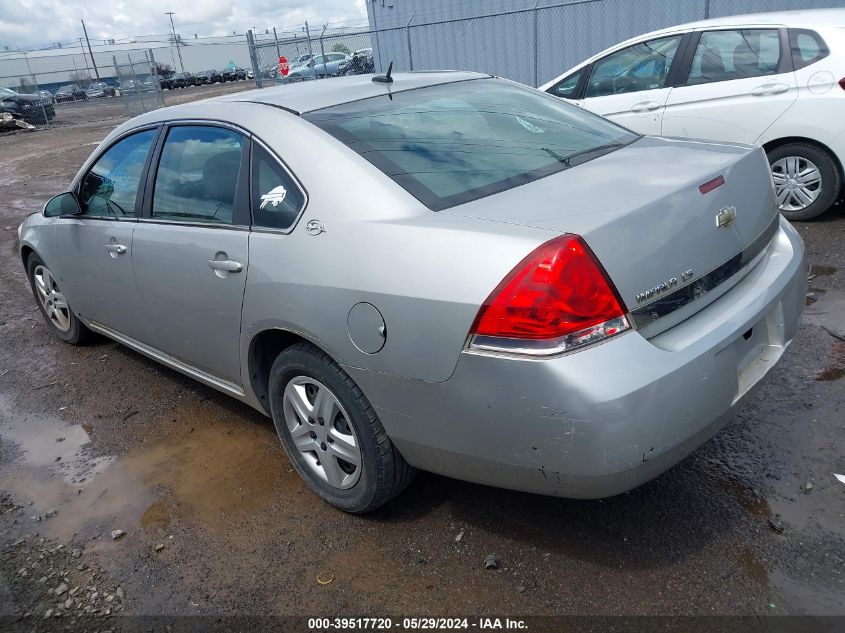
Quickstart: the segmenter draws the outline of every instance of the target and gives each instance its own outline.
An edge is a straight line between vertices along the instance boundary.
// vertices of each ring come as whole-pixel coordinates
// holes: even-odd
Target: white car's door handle
[[[113,253],[119,255],[125,254],[127,249],[125,245],[119,244],[106,244],[106,248],[109,253]]]
[[[232,260],[209,260],[208,265],[211,269],[221,271],[235,273],[242,272],[243,266],[240,262]]]
[[[638,103],[631,108],[631,112],[648,112],[656,110],[660,108],[661,104],[657,102],[653,101],[646,101]]]
[[[754,96],[765,96],[783,94],[789,90],[789,86],[785,84],[775,83],[765,84],[753,89],[751,93]]]

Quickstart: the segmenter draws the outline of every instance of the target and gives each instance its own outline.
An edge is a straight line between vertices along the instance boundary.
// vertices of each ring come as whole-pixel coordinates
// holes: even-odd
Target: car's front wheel
[[[362,513],[374,510],[400,493],[411,481],[415,471],[403,458],[387,435],[374,409],[360,389],[343,369],[325,353],[310,344],[300,343],[287,348],[276,359],[271,370],[269,384],[272,416],[279,436],[291,462],[299,474],[312,489],[329,504],[347,512]]]
[[[768,152],[768,156],[774,181],[776,201],[780,211],[787,219],[794,221],[803,221],[819,216],[830,208],[838,197],[841,186],[841,178],[839,168],[829,154],[822,149],[806,143],[790,143],[776,148]]]
[[[42,315],[56,337],[67,343],[75,345],[83,343],[93,338],[93,334],[79,319],[70,307],[53,274],[38,255],[32,254],[29,258],[27,264],[27,270],[32,290]]]

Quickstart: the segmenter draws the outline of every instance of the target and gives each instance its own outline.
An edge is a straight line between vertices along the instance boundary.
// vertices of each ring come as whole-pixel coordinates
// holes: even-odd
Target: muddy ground
[[[793,345],[753,400],[723,432],[674,469],[631,493],[601,501],[567,501],[487,488],[422,473],[399,499],[369,517],[348,516],[320,502],[299,480],[281,449],[269,418],[106,339],[85,347],[64,346],[50,335],[31,296],[16,248],[16,229],[21,220],[63,189],[93,148],[123,117],[118,100],[95,108],[60,108],[54,127],[0,138],[0,614],[25,622],[43,622],[44,615],[67,622],[82,615],[112,620],[108,626],[87,621],[92,630],[112,627],[120,614],[285,614],[294,615],[521,614],[687,615],[845,614],[845,487],[832,473],[845,473],[845,344],[806,318]],[[816,310],[845,289],[845,212],[841,206],[818,221],[798,225],[813,264],[810,302]],[[248,86],[239,85],[173,93],[168,102]],[[492,553],[501,561],[498,570],[485,570],[484,559]]]

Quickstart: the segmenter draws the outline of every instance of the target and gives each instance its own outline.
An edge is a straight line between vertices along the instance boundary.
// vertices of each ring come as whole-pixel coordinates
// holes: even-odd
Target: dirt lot
[[[38,313],[18,256],[15,230],[22,219],[64,188],[96,143],[123,119],[119,100],[96,107],[61,107],[54,127],[0,137],[0,598],[0,614],[27,623],[59,615],[64,623],[85,614],[112,620],[109,624],[86,621],[91,629],[113,628],[117,614],[286,614],[290,615],[527,614],[681,615],[845,614],[845,487],[832,473],[845,473],[845,344],[805,318],[797,339],[758,395],[722,433],[673,470],[631,493],[601,501],[569,501],[491,489],[422,473],[400,499],[369,517],[346,516],[322,503],[301,484],[281,449],[270,420],[232,400],[105,339],[87,347],[73,348],[54,340]],[[845,289],[845,215],[841,206],[819,221],[799,225],[813,263],[810,302],[817,311]],[[241,84],[167,94],[168,103],[249,85]],[[484,559],[492,553],[501,561],[498,570],[485,570]]]

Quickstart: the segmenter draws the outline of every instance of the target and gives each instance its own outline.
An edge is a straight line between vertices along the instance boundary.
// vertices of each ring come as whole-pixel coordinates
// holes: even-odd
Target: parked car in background
[[[21,94],[8,88],[0,88],[0,112],[7,112],[28,122],[42,124],[47,123],[55,117],[55,109],[51,100],[38,95]]]
[[[251,70],[247,70],[246,73],[246,78],[249,79],[254,79],[254,72]]]
[[[195,77],[191,73],[187,72],[181,72],[174,75],[173,80],[175,87],[182,88],[192,86],[196,84]]]
[[[53,93],[48,90],[41,90],[40,89],[39,94],[42,99],[46,99],[50,101],[51,103],[55,103],[55,97]]]
[[[341,62],[339,66],[339,74],[344,75],[366,74],[374,72],[375,67],[372,48],[366,48],[364,49],[356,50],[349,59]]]
[[[226,68],[222,73],[223,81],[235,81],[239,80],[246,79],[246,71],[241,68]]]
[[[287,78],[287,82],[294,82],[303,80],[337,76],[341,74],[341,64],[348,64],[349,56],[343,53],[329,53],[324,55],[320,55],[308,60],[302,65],[291,68]]]
[[[824,9],[727,17],[692,23],[657,31],[623,42],[589,59],[542,86],[542,90],[575,103],[642,133],[762,145],[769,156],[780,211],[792,220],[806,220],[822,214],[840,197],[845,170],[845,9]]]
[[[86,93],[89,98],[96,97],[113,97],[116,93],[115,88],[111,85],[105,82],[97,82],[89,85],[86,89]]]
[[[197,85],[218,83],[223,81],[222,74],[215,70],[208,70],[206,71],[202,71],[196,74],[196,83]]]
[[[162,76],[158,76],[159,84],[162,90],[170,90],[174,88],[173,80],[169,77]]]
[[[65,102],[83,100],[87,100],[88,96],[85,90],[78,86],[73,84],[69,84],[59,88],[54,95],[56,102]]]
[[[270,415],[293,467],[320,497],[343,510],[363,513],[382,505],[408,485],[416,468],[489,485],[559,496],[594,498],[618,494],[644,483],[674,465],[723,427],[778,362],[796,333],[805,302],[807,271],[802,239],[776,208],[768,161],[762,150],[744,145],[642,136],[582,109],[520,84],[476,73],[396,73],[392,78],[360,76],[245,92],[149,112],[120,125],[97,147],[65,192],[23,222],[19,230],[20,255],[39,309],[53,335],[75,344],[97,331]]]

